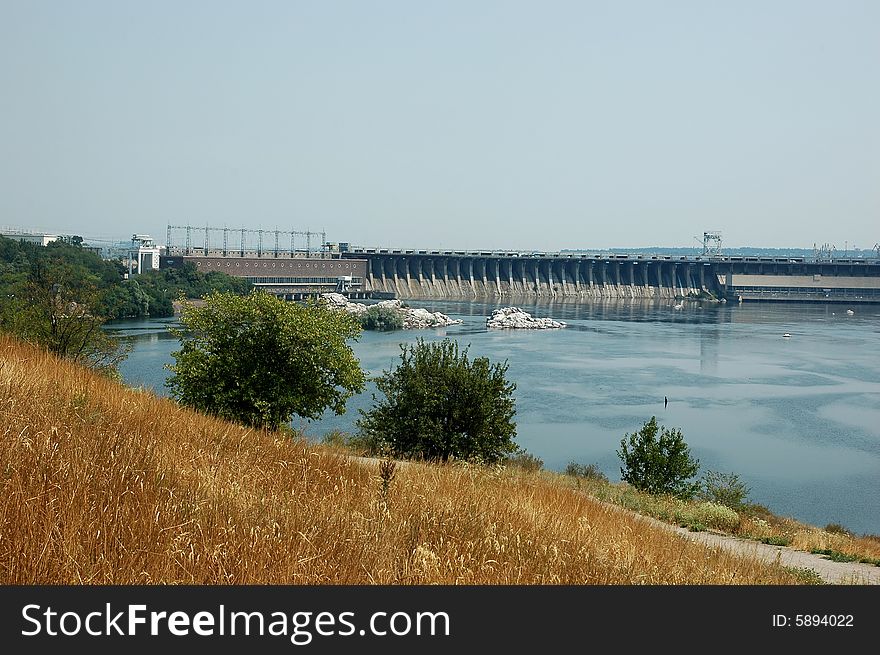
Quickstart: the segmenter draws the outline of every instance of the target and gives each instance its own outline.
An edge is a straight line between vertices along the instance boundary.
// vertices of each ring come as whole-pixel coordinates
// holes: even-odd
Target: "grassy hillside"
[[[241,584],[799,584],[804,578],[777,565],[763,564],[706,548],[652,525],[634,513],[600,501],[560,477],[464,466],[412,464],[380,467],[286,434],[257,432],[182,409],[169,400],[132,389],[0,335],[0,584],[64,583],[119,584],[193,583]]]

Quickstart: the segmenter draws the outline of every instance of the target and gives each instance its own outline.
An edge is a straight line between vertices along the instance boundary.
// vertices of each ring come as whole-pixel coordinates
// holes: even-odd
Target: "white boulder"
[[[332,308],[346,311],[353,314],[358,315],[366,313],[367,307],[360,303],[350,302],[344,295],[337,293],[323,293],[319,296],[328,303]]]
[[[486,324],[487,328],[538,329],[556,329],[565,327],[567,323],[547,318],[537,318],[533,317],[528,313],[516,307],[507,307],[498,309],[493,311],[491,316],[487,318]]]

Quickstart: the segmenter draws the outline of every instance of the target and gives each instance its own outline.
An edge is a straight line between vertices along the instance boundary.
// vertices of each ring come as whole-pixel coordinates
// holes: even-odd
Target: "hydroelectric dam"
[[[168,225],[167,246],[159,254],[159,268],[176,268],[190,263],[203,273],[218,271],[249,280],[255,286],[288,300],[297,300],[327,292],[341,292],[351,298],[447,299],[624,299],[669,300],[691,298],[744,301],[880,302],[880,247],[872,258],[806,257],[727,256],[720,252],[720,234],[705,232],[703,255],[589,253],[582,251],[541,252],[533,251],[409,249],[377,248],[327,242],[325,232],[273,231]],[[714,238],[719,248],[708,250]]]
[[[743,301],[774,300],[836,302],[880,302],[880,259],[816,259],[780,257],[688,256],[629,254],[544,253],[536,252],[407,250],[347,247],[339,256],[366,261],[363,285],[364,291],[406,299],[439,298],[467,299],[472,298],[589,298],[649,299],[708,298]]]

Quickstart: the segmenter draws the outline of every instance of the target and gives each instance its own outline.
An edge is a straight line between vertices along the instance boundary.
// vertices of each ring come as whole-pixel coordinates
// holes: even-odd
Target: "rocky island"
[[[405,306],[400,300],[386,300],[370,305],[350,301],[340,293],[324,293],[319,295],[332,306],[351,313],[358,317],[367,313],[370,307],[386,308],[399,313],[403,321],[403,329],[421,329],[443,327],[463,323],[458,319],[453,319],[440,312],[431,312],[422,308],[413,308]]]
[[[493,311],[491,316],[487,318],[486,324],[487,328],[542,329],[556,329],[565,327],[566,323],[548,318],[537,318],[533,317],[528,313],[517,307],[507,307],[498,309]]]

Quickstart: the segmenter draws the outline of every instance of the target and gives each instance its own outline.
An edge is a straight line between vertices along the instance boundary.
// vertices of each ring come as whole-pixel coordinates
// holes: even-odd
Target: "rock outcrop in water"
[[[385,307],[389,308],[400,313],[402,317],[404,329],[421,329],[443,327],[462,323],[461,320],[451,318],[440,312],[431,312],[422,308],[416,308],[404,307],[400,300],[384,300],[369,306],[362,303],[352,302],[340,293],[324,293],[319,296],[327,301],[332,307],[343,310],[358,316],[366,314],[370,306]]]
[[[487,328],[543,329],[551,329],[564,328],[566,323],[548,318],[537,318],[533,317],[528,313],[516,307],[508,307],[499,309],[493,311],[491,316],[487,318],[486,324]]]

